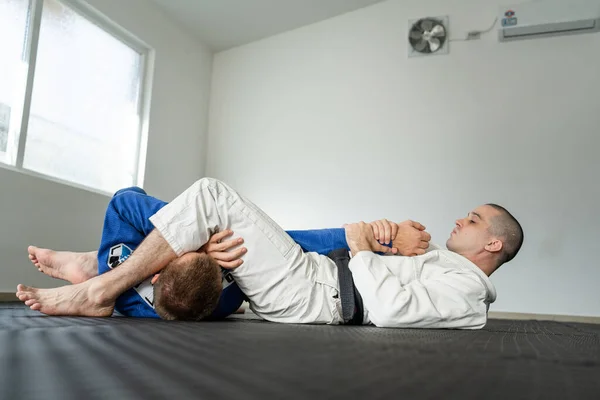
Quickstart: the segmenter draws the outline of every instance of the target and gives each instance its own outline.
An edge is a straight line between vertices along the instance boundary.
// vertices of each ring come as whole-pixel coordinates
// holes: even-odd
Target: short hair
[[[220,268],[216,261],[205,254],[198,254],[198,257],[184,259],[180,258],[175,259],[164,268],[154,286],[154,305],[156,313],[164,320],[176,320],[199,321],[209,316],[216,309],[222,290],[222,280]]]
[[[491,203],[486,204],[492,207],[501,213],[500,214],[492,218],[490,232],[494,235],[503,239],[503,245],[499,259],[499,266],[512,260],[518,253],[522,245],[524,238],[523,230],[520,224],[514,216],[502,206]]]

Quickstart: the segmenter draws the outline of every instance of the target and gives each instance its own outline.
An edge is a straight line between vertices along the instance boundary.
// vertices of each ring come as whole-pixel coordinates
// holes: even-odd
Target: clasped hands
[[[367,251],[397,254],[405,256],[415,256],[424,254],[429,245],[431,238],[430,234],[425,231],[426,227],[416,221],[408,220],[398,224],[384,219],[369,223],[361,222],[344,225],[347,243],[353,255],[361,251]],[[385,246],[385,244],[391,244],[391,246]]]

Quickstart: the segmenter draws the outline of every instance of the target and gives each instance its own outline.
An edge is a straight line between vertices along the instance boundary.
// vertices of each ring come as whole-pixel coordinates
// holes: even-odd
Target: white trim
[[[23,168],[17,168],[13,166],[0,162],[0,168],[8,170],[14,172],[19,173],[36,178],[44,179],[45,180],[64,185],[79,189],[98,194],[105,196],[112,197],[115,193],[105,191],[73,182],[61,179],[53,176],[47,175]]]
[[[43,8],[43,0],[31,0],[30,4],[31,10],[31,14],[28,23],[29,25],[27,33],[26,55],[27,61],[27,75],[24,99],[21,116],[21,120],[15,167],[21,169],[23,164],[31,106],[35,71],[40,30]]]
[[[139,125],[140,133],[138,137],[137,154],[137,167],[134,184],[143,188],[145,178],[149,129],[150,114],[155,61],[156,55],[154,49],[149,49],[142,59],[143,65],[140,88],[140,92],[138,102],[140,120]]]
[[[69,7],[75,12],[97,26],[140,54],[145,54],[152,48],[142,40],[116,23],[101,12],[83,0],[57,0]]]

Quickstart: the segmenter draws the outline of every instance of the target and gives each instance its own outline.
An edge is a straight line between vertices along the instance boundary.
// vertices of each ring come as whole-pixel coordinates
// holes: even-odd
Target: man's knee
[[[222,183],[222,182],[214,178],[209,177],[205,177],[196,181],[195,184],[201,188],[203,188],[209,186],[215,186],[218,184]]]
[[[121,215],[125,208],[126,207],[130,207],[136,197],[140,195],[145,193],[141,188],[136,188],[141,190],[131,190],[132,188],[127,188],[119,191],[112,197],[109,203],[108,207],[113,209],[116,212]]]
[[[224,200],[238,197],[238,193],[226,184],[218,179],[205,177],[196,181],[183,192],[181,196],[186,198],[188,200],[180,200],[184,202],[194,200],[192,199],[198,196],[203,198],[203,201],[210,201],[219,202]]]
[[[118,190],[113,196],[114,197],[125,194],[126,193],[130,193],[130,192],[142,194],[147,194],[142,188],[135,186],[131,186],[133,187],[129,187]]]
[[[207,189],[211,190],[212,192],[221,193],[224,189],[228,190],[229,188],[225,183],[217,179],[209,177],[205,177],[196,181],[192,186],[194,192],[201,192]]]

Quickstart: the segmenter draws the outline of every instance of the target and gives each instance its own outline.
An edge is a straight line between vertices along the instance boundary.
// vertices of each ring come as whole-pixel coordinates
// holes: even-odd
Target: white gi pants
[[[338,324],[343,322],[336,264],[331,259],[316,253],[304,253],[299,245],[294,242],[289,235],[254,204],[241,196],[234,190],[222,182],[211,178],[203,178],[196,182],[169,204],[152,216],[150,220],[178,256],[197,250],[208,241],[213,233],[229,229],[234,232],[234,237],[242,237],[248,250],[243,257],[243,264],[232,271],[235,281],[249,299],[251,309],[259,316],[270,321],[290,323]]]

